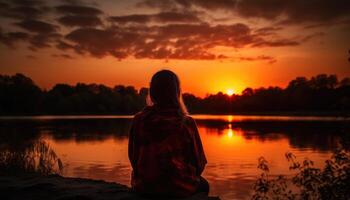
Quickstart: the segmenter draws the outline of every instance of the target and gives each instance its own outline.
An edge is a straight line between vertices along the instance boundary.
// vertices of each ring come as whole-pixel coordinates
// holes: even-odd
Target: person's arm
[[[135,169],[136,163],[137,157],[136,159],[135,142],[136,144],[135,137],[135,130],[136,124],[137,122],[136,117],[134,117],[129,134],[128,151],[128,156],[133,169]]]
[[[195,120],[191,118],[191,130],[193,130],[193,143],[195,159],[195,165],[197,173],[197,175],[201,175],[207,162],[207,160],[204,152],[203,147],[199,133]]]

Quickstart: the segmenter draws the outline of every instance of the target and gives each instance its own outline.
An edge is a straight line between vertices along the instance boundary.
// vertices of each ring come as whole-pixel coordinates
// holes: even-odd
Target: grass
[[[61,161],[53,150],[52,150],[47,142],[40,140],[30,144],[26,148],[22,149],[2,149],[0,152],[0,169],[1,173],[7,174],[30,173],[37,173],[41,175],[60,174],[63,169],[63,165]]]

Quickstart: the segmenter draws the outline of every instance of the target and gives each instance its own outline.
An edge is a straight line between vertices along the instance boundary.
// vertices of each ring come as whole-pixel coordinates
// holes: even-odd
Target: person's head
[[[169,70],[161,70],[154,74],[151,80],[150,85],[149,100],[152,101],[147,103],[150,104],[148,105],[153,104],[157,105],[161,107],[177,107],[181,113],[185,115],[187,114],[187,110],[183,102],[182,97],[180,82],[176,74],[173,72]]]

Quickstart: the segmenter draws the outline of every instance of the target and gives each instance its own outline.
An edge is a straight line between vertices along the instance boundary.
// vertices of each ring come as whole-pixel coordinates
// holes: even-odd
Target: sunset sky
[[[276,86],[285,87],[290,80],[298,76],[310,77],[319,73],[336,74],[340,79],[350,75],[349,51],[350,47],[350,2],[346,0],[126,0],[95,0],[0,0],[0,74],[9,74],[22,73],[30,77],[42,88],[49,88],[58,83],[76,84],[77,82],[100,83],[112,86],[117,84],[132,85],[137,88],[147,87],[152,74],[161,69],[171,69],[179,75],[184,91],[203,96],[207,93],[231,90],[239,94],[245,87]]]

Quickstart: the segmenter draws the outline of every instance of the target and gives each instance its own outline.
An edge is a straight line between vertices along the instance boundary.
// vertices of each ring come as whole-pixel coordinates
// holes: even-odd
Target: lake
[[[196,120],[208,162],[203,175],[209,181],[211,188],[210,194],[219,196],[223,199],[249,199],[252,193],[253,184],[260,172],[257,168],[257,161],[260,156],[264,156],[268,161],[272,175],[290,175],[289,166],[285,158],[285,152],[291,152],[296,155],[298,160],[308,158],[314,161],[316,166],[322,167],[325,160],[330,158],[332,150],[337,147],[341,136],[350,133],[350,120],[345,118],[329,117],[262,116],[209,115],[192,115]],[[46,140],[64,163],[63,176],[80,177],[98,179],[130,185],[130,166],[127,154],[128,134],[132,116],[40,116],[36,117],[0,117],[0,145],[16,145],[31,140]]]

